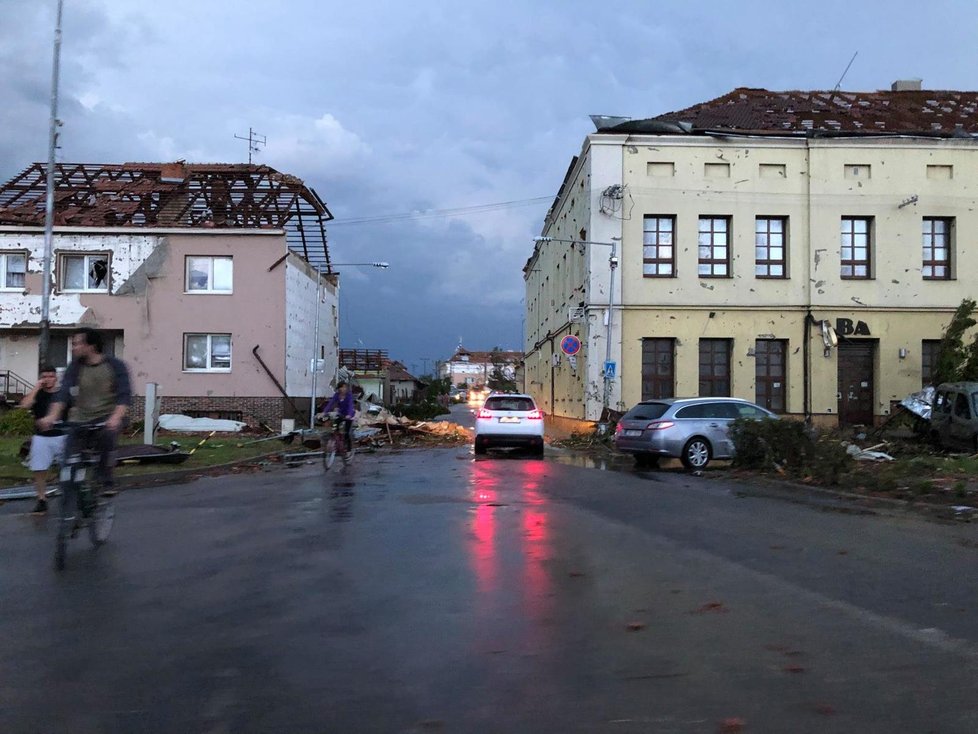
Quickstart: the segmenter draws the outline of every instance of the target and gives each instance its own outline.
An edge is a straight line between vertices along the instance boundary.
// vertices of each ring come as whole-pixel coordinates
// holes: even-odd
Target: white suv
[[[528,447],[536,456],[542,456],[544,451],[544,429],[543,412],[538,410],[532,397],[524,394],[493,394],[486,399],[482,408],[476,413],[474,447],[475,454],[484,454],[489,447]]]

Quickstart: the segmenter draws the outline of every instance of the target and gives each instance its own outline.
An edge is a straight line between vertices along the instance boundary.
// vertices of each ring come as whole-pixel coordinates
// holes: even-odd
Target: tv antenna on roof
[[[858,51],[853,54],[853,55],[840,78],[833,89],[833,91],[838,91],[844,78],[848,72],[858,53]]]
[[[249,137],[234,135],[235,139],[248,140],[248,162],[250,166],[252,163],[252,154],[262,151],[260,147],[266,145],[267,140],[265,135],[257,134],[250,126],[248,136]]]

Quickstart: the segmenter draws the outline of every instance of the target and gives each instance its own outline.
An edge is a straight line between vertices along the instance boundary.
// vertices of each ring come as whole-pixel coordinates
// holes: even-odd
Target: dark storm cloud
[[[411,219],[389,224],[341,225],[344,219],[552,196],[590,128],[589,113],[648,117],[718,96],[737,86],[831,89],[855,50],[860,53],[843,86],[852,89],[887,88],[895,78],[922,76],[926,87],[975,89],[976,49],[971,39],[978,12],[972,0],[865,2],[764,2],[668,4],[628,0],[610,6],[577,0],[471,4],[445,1],[344,3],[300,0],[272,4],[250,0],[172,0],[152,4],[122,0],[66,0],[61,104],[63,160],[110,161],[178,159],[232,162],[247,159],[246,147],[233,137],[253,127],[269,139],[258,160],[303,178],[325,198],[338,220],[329,232],[335,261],[388,260],[391,269],[352,268],[343,274],[343,345],[385,348],[409,364],[448,356],[460,340],[473,349],[517,346],[521,336],[522,268],[549,204],[511,208],[477,216]],[[0,0],[0,125],[0,176],[7,178],[46,153],[51,54],[55,0]]]

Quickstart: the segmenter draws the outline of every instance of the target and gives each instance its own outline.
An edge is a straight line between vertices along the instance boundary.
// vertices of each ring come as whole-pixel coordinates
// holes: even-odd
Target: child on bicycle
[[[320,416],[323,420],[327,420],[328,414],[334,410],[342,420],[342,429],[346,442],[347,452],[352,446],[352,424],[355,413],[355,406],[352,393],[345,381],[337,382],[336,390],[333,395],[320,411]]]

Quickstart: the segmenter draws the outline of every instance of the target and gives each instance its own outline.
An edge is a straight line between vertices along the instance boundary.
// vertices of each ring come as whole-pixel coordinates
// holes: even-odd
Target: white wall
[[[323,370],[316,378],[316,394],[318,399],[332,393],[332,386],[338,367],[338,287],[323,276],[321,296],[317,298],[318,276],[315,270],[297,256],[290,254],[286,260],[286,320],[285,387],[288,394],[294,397],[310,397],[312,390],[312,373],[310,369],[313,357],[325,359]],[[317,305],[319,310],[318,343],[316,339]]]

